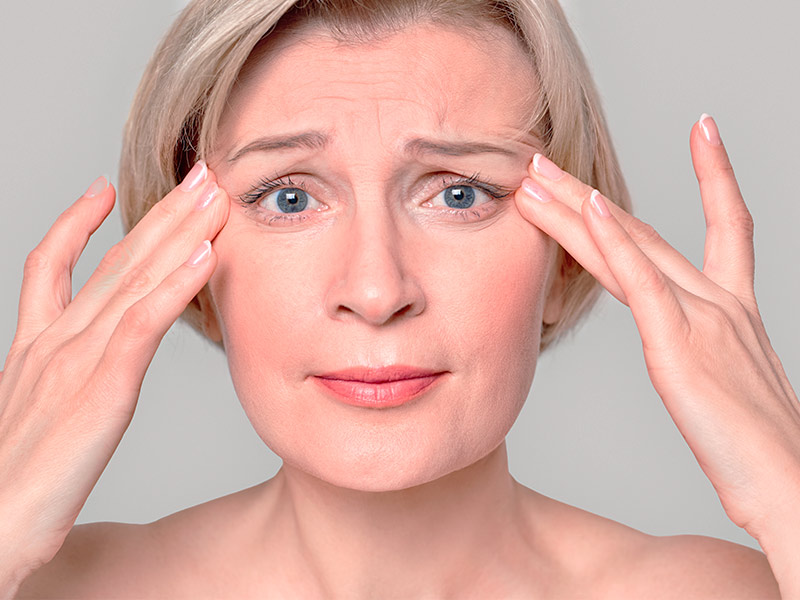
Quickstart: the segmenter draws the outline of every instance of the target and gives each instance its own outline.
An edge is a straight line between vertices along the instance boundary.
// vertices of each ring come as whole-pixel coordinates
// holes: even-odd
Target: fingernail
[[[101,175],[91,184],[84,194],[87,197],[94,197],[98,195],[104,191],[109,187],[109,179],[105,176]]]
[[[186,263],[189,266],[197,266],[207,259],[210,254],[211,250],[211,244],[209,240],[205,240],[192,254],[189,258]]]
[[[207,178],[207,167],[205,161],[199,160],[193,167],[180,184],[179,186],[182,191],[187,192],[194,190]]]
[[[714,119],[709,115],[704,113],[699,120],[699,124],[704,136],[708,142],[714,145],[722,145],[722,142],[719,130]]]
[[[529,179],[525,178],[523,181],[521,186],[525,194],[533,198],[542,203],[550,202],[552,199],[548,193]]]
[[[217,184],[215,182],[211,182],[207,187],[207,188],[197,201],[196,206],[196,210],[201,210],[207,207],[213,200],[217,194],[219,189]]]
[[[536,172],[546,178],[554,181],[558,181],[564,176],[565,172],[553,162],[538,152],[534,157],[533,162]]]
[[[591,195],[590,201],[592,206],[598,215],[604,218],[607,218],[611,216],[610,210],[608,208],[606,199],[602,196],[598,190],[594,190]]]

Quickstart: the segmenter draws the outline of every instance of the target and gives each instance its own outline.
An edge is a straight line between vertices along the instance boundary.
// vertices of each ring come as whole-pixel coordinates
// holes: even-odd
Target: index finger
[[[752,218],[746,206],[731,164],[714,119],[705,113],[692,130],[690,140],[692,159],[700,190],[706,222],[706,235],[703,268],[703,273],[718,285],[739,297],[754,300],[754,270],[755,264],[753,242],[754,227]]]

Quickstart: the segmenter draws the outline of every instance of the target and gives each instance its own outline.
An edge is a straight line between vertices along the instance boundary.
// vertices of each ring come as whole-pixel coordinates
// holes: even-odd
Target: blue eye
[[[279,189],[264,196],[259,203],[261,207],[275,212],[287,214],[303,212],[309,205],[310,201],[313,208],[320,203],[302,189],[293,187]]]
[[[470,208],[474,204],[475,198],[475,188],[468,186],[458,185],[460,186],[452,186],[444,190],[444,200],[448,207],[464,209]]]
[[[305,191],[303,183],[295,184],[290,177],[275,179],[262,179],[254,189],[238,197],[239,201],[244,205],[251,205],[260,219],[271,225],[282,225],[299,223],[314,217],[313,213],[327,210],[326,206]],[[499,201],[510,196],[513,190],[494,185],[476,175],[471,178],[448,176],[437,185],[439,192],[421,205],[425,207],[439,207],[435,214],[448,215],[467,221],[479,220],[493,214],[499,209]]]
[[[256,187],[249,192],[238,197],[239,201],[246,206],[251,205],[260,219],[266,221],[270,225],[286,225],[298,223],[309,219],[312,213],[327,210],[326,206],[317,200],[298,184],[294,184],[290,177],[275,179],[262,179]]]
[[[246,205],[253,205],[268,212],[275,213],[277,218],[282,218],[281,215],[301,213],[313,210],[324,210],[325,206],[311,196],[301,187],[293,183],[290,177],[273,180],[264,179],[250,192],[239,196],[239,200]]]
[[[499,210],[501,201],[507,198],[512,194],[513,190],[492,184],[477,174],[467,178],[448,175],[443,178],[439,187],[441,191],[423,204],[424,207],[437,208],[438,213],[464,221],[478,221],[494,214]]]
[[[475,186],[462,184],[449,186],[440,192],[429,201],[432,206],[442,206],[459,211],[481,206],[492,199],[487,192]]]
[[[273,196],[280,212],[289,213],[304,211],[308,203],[309,195],[299,188],[284,188],[273,193],[266,197],[262,202],[266,202]]]

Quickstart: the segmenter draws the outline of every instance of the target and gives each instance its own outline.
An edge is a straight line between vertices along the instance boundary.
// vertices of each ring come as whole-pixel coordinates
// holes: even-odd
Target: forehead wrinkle
[[[506,110],[491,110],[496,89],[501,97],[507,78],[511,84],[518,80],[519,74],[512,75],[501,67],[521,62],[514,46],[505,44],[506,40],[498,37],[491,47],[493,62],[481,69],[472,64],[466,71],[458,69],[441,72],[441,59],[432,60],[430,56],[413,54],[403,63],[394,63],[394,53],[370,52],[367,61],[356,60],[360,55],[315,53],[314,63],[322,70],[321,78],[297,76],[296,60],[282,60],[293,56],[296,50],[326,50],[331,48],[325,39],[301,38],[306,43],[287,48],[287,54],[275,62],[265,61],[262,73],[268,75],[264,81],[250,79],[248,89],[255,82],[260,97],[271,97],[273,107],[297,125],[309,114],[316,116],[321,107],[315,101],[348,102],[339,108],[364,124],[355,103],[366,100],[364,116],[377,113],[377,130],[381,144],[393,145],[405,141],[404,133],[457,142],[461,140],[511,141],[538,148],[536,136],[528,127],[528,119],[535,108],[535,102],[521,94],[510,100],[504,99]],[[405,107],[417,106],[424,111],[400,128],[395,127],[399,121],[387,115]],[[269,82],[274,76],[289,77],[297,91],[289,96],[277,93]],[[343,87],[339,94],[315,95],[315,89],[324,93],[326,85]],[[455,51],[454,56],[463,58],[462,50]],[[328,122],[330,126],[339,119],[335,117]],[[483,101],[476,104],[472,101],[482,97]],[[523,69],[526,79],[532,74]],[[334,73],[341,66],[345,72]],[[331,114],[343,115],[338,109]],[[402,85],[411,80],[415,85]],[[537,83],[535,75],[530,83]],[[531,92],[539,86],[531,85]],[[521,126],[513,126],[519,120]],[[388,120],[381,119],[382,113]]]

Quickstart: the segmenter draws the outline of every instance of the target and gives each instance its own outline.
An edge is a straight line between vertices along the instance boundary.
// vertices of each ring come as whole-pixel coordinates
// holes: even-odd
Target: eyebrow
[[[447,141],[416,137],[405,142],[403,149],[405,154],[417,156],[422,155],[438,155],[456,157],[483,154],[499,154],[509,157],[517,157],[520,153],[509,148],[485,142],[464,140],[460,141]],[[320,131],[307,131],[302,133],[261,137],[249,143],[237,151],[227,162],[232,163],[238,160],[246,154],[253,152],[270,152],[296,149],[321,150],[330,142],[330,136]]]
[[[489,143],[473,141],[462,141],[452,142],[432,140],[423,138],[414,138],[406,142],[404,149],[405,153],[411,155],[421,155],[430,154],[456,157],[479,154],[486,154],[491,153],[500,154],[511,157],[515,157],[519,154],[510,149]]]
[[[287,150],[300,148],[312,150],[319,150],[325,147],[329,141],[329,136],[324,133],[317,131],[309,131],[296,134],[278,135],[259,138],[249,143],[235,153],[232,157],[227,160],[231,164],[239,159],[245,154],[253,152],[270,152],[282,150]]]

